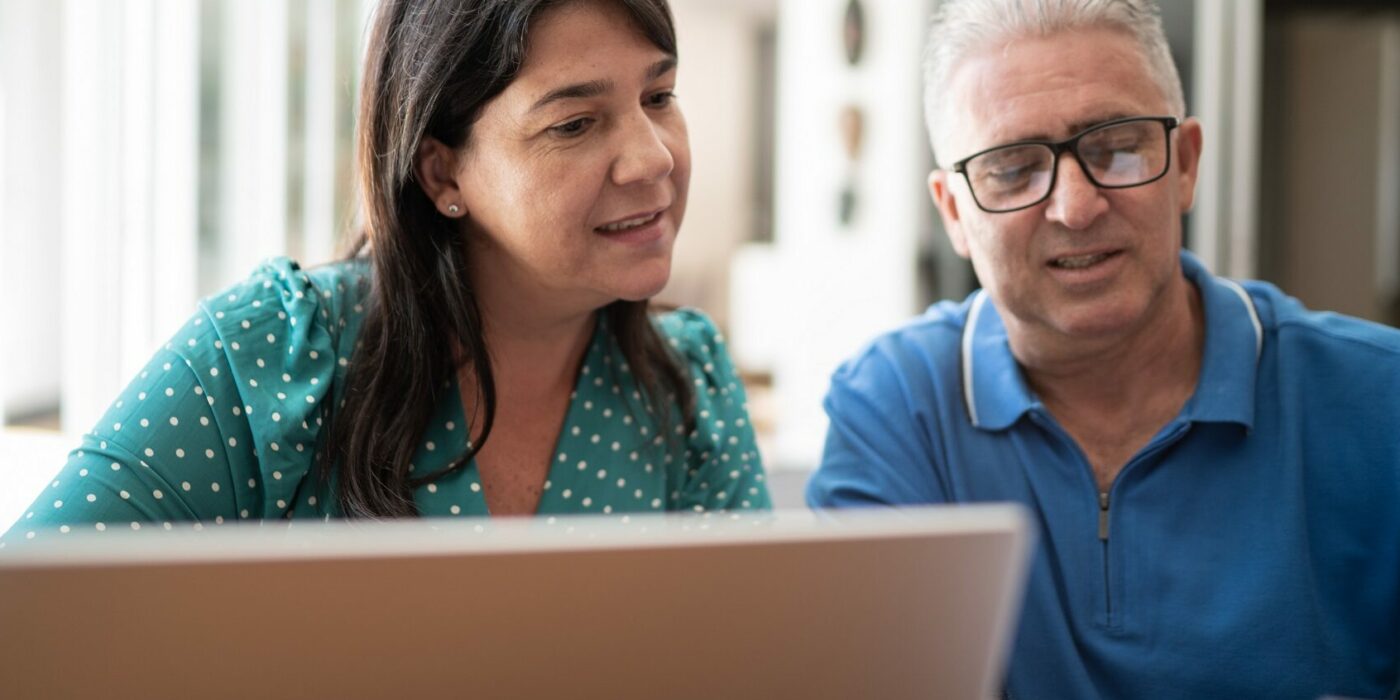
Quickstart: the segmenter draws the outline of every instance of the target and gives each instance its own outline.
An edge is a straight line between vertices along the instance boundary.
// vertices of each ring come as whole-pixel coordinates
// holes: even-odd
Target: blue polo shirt
[[[1041,531],[1005,689],[1012,698],[1316,698],[1324,694],[1392,698],[1400,683],[1400,330],[1341,316],[1308,311],[1270,284],[1214,278],[1192,254],[1181,253],[1181,270],[1200,291],[1207,328],[1198,389],[1177,416],[1127,463],[1103,499],[1083,453],[1030,389],[1008,346],[1005,326],[993,301],[980,290],[961,303],[937,303],[923,317],[879,338],[835,372],[825,404],[831,424],[822,462],[807,488],[813,507],[1014,501],[1030,507]]]

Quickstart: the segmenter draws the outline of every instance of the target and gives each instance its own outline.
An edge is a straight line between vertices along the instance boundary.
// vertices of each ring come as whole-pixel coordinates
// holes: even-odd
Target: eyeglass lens
[[[1082,134],[1074,149],[1090,178],[1100,187],[1131,187],[1159,177],[1165,170],[1167,161],[1166,130],[1160,122],[1144,120],[1105,126]],[[974,194],[983,208],[995,210],[1012,209],[1032,204],[1047,196],[1054,180],[1055,154],[1051,147],[1041,144],[1022,144],[994,150],[978,156],[965,165]]]

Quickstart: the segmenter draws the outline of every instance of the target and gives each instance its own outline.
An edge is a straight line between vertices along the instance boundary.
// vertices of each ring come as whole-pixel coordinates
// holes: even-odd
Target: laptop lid
[[[809,698],[990,698],[999,689],[1030,552],[1027,517],[1015,506],[958,506],[893,511],[783,512],[768,515],[648,516],[234,526],[114,533],[46,533],[47,544],[0,553],[0,697],[146,697]]]

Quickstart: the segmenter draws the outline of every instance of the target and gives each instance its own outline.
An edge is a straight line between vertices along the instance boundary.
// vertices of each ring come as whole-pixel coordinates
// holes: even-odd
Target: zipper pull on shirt
[[[1107,541],[1109,533],[1109,496],[1108,492],[1102,492],[1098,493],[1099,503],[1098,537],[1102,541]]]

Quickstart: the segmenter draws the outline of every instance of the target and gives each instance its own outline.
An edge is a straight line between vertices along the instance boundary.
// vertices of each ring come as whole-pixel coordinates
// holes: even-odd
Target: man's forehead
[[[1150,112],[1126,101],[1107,100],[1077,105],[1072,109],[1054,112],[1046,111],[1027,114],[1010,111],[1003,111],[980,120],[978,135],[995,143],[1000,143],[1024,140],[1062,140],[1098,124],[1121,118],[1146,115]]]
[[[1165,113],[1166,99],[1147,67],[1147,62],[1130,36],[1114,30],[1092,29],[1010,41],[969,52],[955,68],[947,84],[947,128],[953,141],[949,155],[959,157],[978,149],[1016,140],[1064,138],[1092,125],[1120,117]]]

